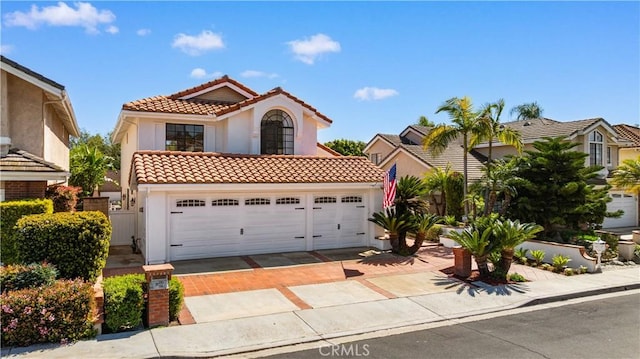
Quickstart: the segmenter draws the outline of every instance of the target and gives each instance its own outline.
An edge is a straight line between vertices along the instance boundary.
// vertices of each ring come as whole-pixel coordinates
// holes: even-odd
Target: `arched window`
[[[288,114],[280,110],[271,110],[264,115],[261,122],[261,154],[279,154],[292,155],[294,152],[294,131],[293,122]]]
[[[603,135],[599,131],[595,130],[589,135],[589,150],[590,166],[603,166]]]

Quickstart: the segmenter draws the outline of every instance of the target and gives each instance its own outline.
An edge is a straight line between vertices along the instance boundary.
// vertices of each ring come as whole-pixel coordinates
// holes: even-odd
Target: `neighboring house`
[[[341,154],[334,150],[320,143],[317,143],[317,155],[321,157],[333,157],[342,156]]]
[[[0,86],[1,91],[0,162],[0,200],[11,200],[27,198],[44,198],[46,185],[56,183],[65,183],[69,176],[69,136],[79,136],[79,130],[71,103],[64,86],[33,71],[3,56],[0,56],[1,81]]]
[[[115,170],[108,170],[105,175],[105,182],[99,186],[98,191],[99,196],[109,198],[110,210],[116,210],[121,209],[122,195],[122,189],[119,184],[121,179],[120,178],[120,172]]]
[[[376,227],[366,219],[381,207],[383,172],[364,157],[324,157],[333,154],[317,144],[317,130],[330,126],[332,121],[313,107],[280,88],[260,94],[226,76],[208,83],[167,96],[155,96],[123,104],[113,135],[113,141],[122,145],[121,185],[125,204],[134,209],[138,215],[137,233],[146,263],[162,263],[174,260],[374,245]]]
[[[622,164],[626,160],[630,159],[635,160],[640,156],[640,128],[637,126],[632,126],[624,124],[620,124],[613,126],[619,137],[625,139],[629,142],[627,146],[623,146],[619,147],[619,163]]]
[[[533,150],[533,143],[546,137],[564,137],[569,141],[577,143],[575,150],[587,153],[584,165],[599,165],[604,167],[600,174],[599,184],[605,185],[608,174],[620,164],[619,154],[628,150],[631,142],[618,134],[615,129],[602,118],[563,122],[545,118],[531,120],[508,122],[502,125],[516,129],[521,133],[525,150]],[[422,149],[421,143],[430,128],[414,125],[406,128],[399,136],[378,134],[366,145],[365,152],[373,162],[385,169],[396,163],[398,173],[403,175],[407,174],[421,176],[433,167],[443,167],[450,162],[453,169],[462,173],[462,148],[460,142],[453,142],[440,156],[434,157]],[[608,206],[608,211],[624,210],[625,214],[617,219],[607,218],[603,224],[605,228],[635,226],[638,222],[637,198],[618,190],[613,190],[609,192],[612,199]],[[468,169],[470,182],[482,175],[479,169],[487,159],[489,143],[485,142],[473,148],[469,156]],[[492,145],[492,158],[499,158],[517,154],[516,148],[494,141]]]
[[[399,135],[387,134],[376,134],[365,147],[364,151],[372,162],[376,164],[386,171],[395,164],[398,177],[413,175],[421,178],[434,168],[445,168],[449,163],[453,171],[463,172],[463,152],[462,141],[458,139],[450,144],[440,156],[434,156],[422,147],[422,140],[431,129],[428,127],[412,125],[404,129]],[[468,173],[470,181],[482,177],[481,169],[486,157],[476,151],[472,151],[468,156]]]

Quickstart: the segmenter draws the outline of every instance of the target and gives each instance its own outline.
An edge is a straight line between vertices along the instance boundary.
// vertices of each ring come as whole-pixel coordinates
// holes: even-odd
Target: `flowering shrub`
[[[0,313],[2,346],[26,346],[38,343],[55,342],[66,342],[95,336],[92,323],[95,304],[93,288],[91,284],[80,281],[61,280],[48,287],[31,288],[1,293],[0,298]]]
[[[52,285],[55,281],[57,274],[56,267],[46,262],[41,264],[35,263],[27,265],[11,265],[0,267],[0,287],[2,291],[8,291]]]
[[[52,199],[54,212],[74,212],[77,204],[79,192],[83,191],[81,187],[66,186],[58,185],[48,186],[45,193],[46,198]]]

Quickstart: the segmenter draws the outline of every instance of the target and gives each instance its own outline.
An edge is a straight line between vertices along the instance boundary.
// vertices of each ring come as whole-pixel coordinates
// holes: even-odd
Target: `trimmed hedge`
[[[169,320],[173,321],[177,320],[183,304],[184,300],[184,287],[177,277],[172,277],[169,283]]]
[[[2,293],[0,297],[2,335],[2,346],[26,346],[38,343],[57,342],[65,342],[92,337],[96,334],[92,323],[95,305],[94,292],[92,285],[79,280],[73,281],[61,280],[48,287],[26,289]]]
[[[30,288],[53,285],[57,275],[57,271],[54,265],[46,263],[39,264],[37,263],[26,265],[11,265],[0,267],[0,287],[2,292]]]
[[[145,282],[145,277],[141,274],[128,274],[106,278],[103,282],[105,323],[111,332],[116,332],[138,327],[142,322],[142,314],[144,307],[144,298],[143,285]]]
[[[45,199],[35,199],[31,200],[27,200],[3,202],[0,203],[0,252],[2,264],[12,264],[19,263],[18,252],[16,246],[16,230],[15,226],[18,220],[24,216],[34,214],[53,213],[53,204],[51,200]]]
[[[101,211],[68,213],[64,212],[49,214],[33,215],[22,218],[17,222],[18,234],[16,238],[19,258],[25,262],[48,262],[54,264],[58,269],[61,278],[71,279],[80,278],[93,283],[100,274],[106,263],[111,233],[111,225],[107,217]]]

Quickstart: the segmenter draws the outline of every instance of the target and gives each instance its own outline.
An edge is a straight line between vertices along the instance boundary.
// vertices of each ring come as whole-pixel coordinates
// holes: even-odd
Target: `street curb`
[[[636,289],[640,289],[640,282],[636,283],[622,285],[596,289],[578,292],[570,293],[560,295],[541,298],[537,298],[530,301],[517,307],[526,307],[538,305],[551,303],[561,301],[604,294],[625,291]]]

